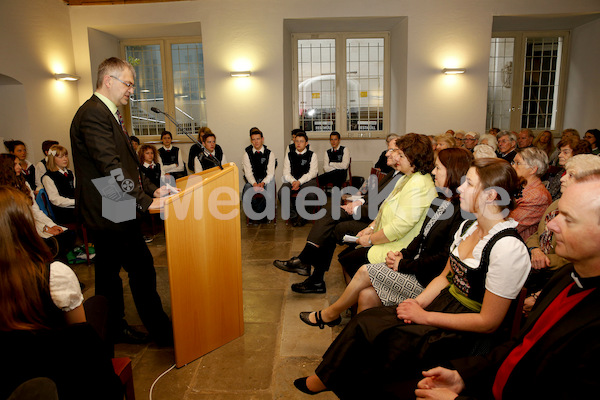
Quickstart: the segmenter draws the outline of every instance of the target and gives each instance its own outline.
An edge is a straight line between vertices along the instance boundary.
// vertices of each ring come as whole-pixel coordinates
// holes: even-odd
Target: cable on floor
[[[152,400],[152,395],[153,389],[158,380],[160,379],[169,372],[177,365],[175,364],[174,364],[166,370],[159,376],[156,379],[151,386],[149,394],[149,400]]]

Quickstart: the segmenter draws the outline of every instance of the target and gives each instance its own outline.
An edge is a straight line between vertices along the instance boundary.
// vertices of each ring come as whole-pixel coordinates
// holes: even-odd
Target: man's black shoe
[[[115,339],[115,343],[141,344],[145,344],[149,342],[149,335],[143,332],[139,331],[128,325],[125,325],[118,333]]]
[[[310,274],[311,265],[303,263],[298,257],[293,257],[288,260],[275,260],[273,263],[274,266],[284,271],[289,272],[295,272],[303,276],[309,276]]]
[[[326,286],[324,281],[318,282],[311,281],[310,278],[302,282],[293,284],[291,286],[292,291],[299,293],[326,293]]]

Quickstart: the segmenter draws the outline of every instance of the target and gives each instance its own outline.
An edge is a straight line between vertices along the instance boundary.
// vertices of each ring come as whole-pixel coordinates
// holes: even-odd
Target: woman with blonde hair
[[[545,152],[549,157],[554,153],[555,147],[553,141],[553,137],[551,131],[546,130],[539,133],[533,142],[533,146],[539,148]]]
[[[75,223],[75,215],[74,211],[75,203],[75,177],[72,171],[68,169],[69,164],[68,153],[67,149],[60,145],[53,145],[48,152],[47,170],[46,174],[42,177],[42,181],[45,191],[46,191],[54,213],[56,221],[60,224],[70,224]]]

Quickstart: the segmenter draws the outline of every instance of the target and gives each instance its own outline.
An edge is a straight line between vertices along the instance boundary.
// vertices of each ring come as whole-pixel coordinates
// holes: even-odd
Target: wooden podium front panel
[[[177,185],[183,192],[167,201],[165,207],[165,229],[171,296],[176,366],[180,367],[242,335],[244,330],[241,261],[241,243],[238,168],[231,162],[222,170],[215,168],[178,180]],[[217,201],[228,201],[227,205],[214,206]],[[211,211],[211,204],[218,212]]]

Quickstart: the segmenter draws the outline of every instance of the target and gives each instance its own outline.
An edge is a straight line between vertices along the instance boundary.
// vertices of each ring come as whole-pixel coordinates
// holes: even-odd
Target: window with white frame
[[[311,133],[311,137],[328,137],[330,132],[336,131],[345,137],[381,137],[386,135],[389,129],[389,33],[354,34],[343,33],[333,34],[292,34],[294,47],[293,73],[294,101],[294,126]]]
[[[121,43],[124,56],[134,66],[136,73],[136,89],[128,107],[127,117],[132,133],[137,136],[158,136],[165,129],[176,135],[182,135],[185,131],[194,135],[198,128],[207,125],[202,42],[200,38],[195,38],[127,40]],[[153,106],[171,115],[180,124],[179,128],[162,114],[157,114],[152,111]]]

